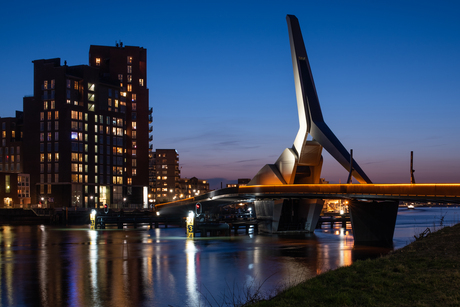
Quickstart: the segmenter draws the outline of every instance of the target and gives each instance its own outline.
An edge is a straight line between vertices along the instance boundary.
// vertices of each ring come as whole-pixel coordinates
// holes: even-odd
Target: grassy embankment
[[[349,266],[327,272],[284,291],[269,301],[262,301],[251,306],[263,307],[282,306],[460,306],[460,223],[429,234],[420,234],[416,241],[405,247],[380,258],[372,260],[358,261]]]

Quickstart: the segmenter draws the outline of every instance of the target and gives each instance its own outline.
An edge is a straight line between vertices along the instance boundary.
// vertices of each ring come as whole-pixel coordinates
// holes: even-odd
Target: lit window
[[[88,101],[95,101],[95,95],[92,93],[88,93]]]
[[[43,89],[46,89],[44,90],[48,89],[48,82],[46,79],[44,82]]]
[[[55,79],[52,79],[51,82],[51,89],[54,89],[55,87]]]
[[[132,92],[132,85],[130,84],[127,85],[127,90],[128,92]]]
[[[59,119],[59,111],[55,111],[55,119]]]
[[[144,86],[144,79],[142,78],[139,79],[139,84],[140,86]]]
[[[132,60],[133,60],[132,56],[127,56],[127,62],[128,64],[132,64]]]
[[[129,65],[127,67],[127,72],[128,74],[132,74],[132,67],[133,66]]]
[[[95,91],[95,84],[93,83],[88,83],[88,90],[91,91]]]
[[[137,95],[134,93],[132,93],[132,102],[135,102],[137,98]]]
[[[127,75],[127,82],[130,83],[132,82],[132,75]]]
[[[79,89],[79,85],[78,81],[74,81],[74,89],[77,90]]]
[[[101,60],[100,58],[96,58],[95,60],[96,66],[100,66]]]
[[[123,81],[123,74],[118,74],[118,79],[119,81]]]
[[[55,109],[55,102],[53,99],[51,102],[51,109]]]
[[[132,129],[135,130],[136,130],[137,126],[137,122],[134,122],[133,120],[132,125]]]

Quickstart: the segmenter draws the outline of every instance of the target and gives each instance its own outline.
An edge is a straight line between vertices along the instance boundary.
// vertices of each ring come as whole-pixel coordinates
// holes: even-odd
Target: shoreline
[[[453,226],[447,226],[434,232],[429,228],[418,235],[415,241],[404,247],[379,258],[370,260],[358,261],[349,266],[329,271],[282,291],[269,300],[260,301],[249,306],[265,307],[280,306],[422,306],[460,306],[460,223]]]

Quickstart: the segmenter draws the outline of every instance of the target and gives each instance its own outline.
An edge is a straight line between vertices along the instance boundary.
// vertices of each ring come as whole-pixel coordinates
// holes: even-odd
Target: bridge
[[[198,201],[202,204],[204,211],[212,212],[221,206],[242,202],[254,204],[256,216],[262,222],[258,229],[271,233],[284,232],[283,226],[286,221],[293,221],[302,228],[296,231],[313,232],[318,221],[325,199],[349,199],[350,218],[352,225],[355,244],[367,244],[392,245],[394,231],[399,201],[404,200],[460,203],[460,184],[416,184],[411,164],[411,184],[374,184],[354,159],[352,150],[347,150],[324,121],[298,20],[295,16],[286,15],[290,41],[299,120],[299,129],[292,147],[285,149],[275,163],[265,165],[246,186],[216,190],[196,197],[158,205],[156,207],[160,214],[186,214]],[[322,155],[323,147],[349,172],[347,184],[320,184],[320,177],[323,160]],[[353,176],[360,184],[351,184]]]

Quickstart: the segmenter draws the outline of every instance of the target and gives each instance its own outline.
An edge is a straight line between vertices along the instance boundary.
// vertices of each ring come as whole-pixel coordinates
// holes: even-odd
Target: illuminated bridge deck
[[[226,188],[214,191],[195,197],[157,205],[158,210],[163,208],[189,205],[198,202],[204,202],[210,205],[219,205],[259,199],[303,198],[322,199],[345,199],[368,200],[391,200],[433,202],[439,202],[460,203],[460,184],[456,183],[452,184],[301,184],[279,185],[265,185],[247,186],[231,188]]]

